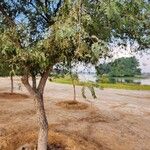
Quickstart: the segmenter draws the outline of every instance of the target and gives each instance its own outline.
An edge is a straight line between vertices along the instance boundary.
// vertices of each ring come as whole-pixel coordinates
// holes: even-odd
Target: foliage
[[[3,0],[0,4],[1,8],[1,36],[0,40],[1,48],[1,54],[3,57],[7,55],[7,60],[12,61],[9,63],[14,63],[23,71],[27,69],[30,75],[42,74],[48,66],[52,66],[61,61],[70,59],[72,61],[82,61],[96,64],[100,57],[109,56],[108,51],[109,43],[113,40],[120,38],[124,40],[130,39],[133,44],[135,40],[139,44],[138,49],[149,47],[149,23],[148,16],[150,4],[146,1],[117,1],[119,0],[111,1],[93,1],[91,2],[87,0],[79,1],[71,1],[67,0],[63,2],[60,0],[55,1],[51,0],[45,1],[13,1],[11,2]],[[7,14],[11,14],[8,17]]]
[[[87,86],[83,86],[81,90],[81,91],[83,98],[87,99],[85,98],[87,98],[86,95],[86,88],[88,88],[91,93],[92,96],[95,100],[97,97],[93,86],[92,83],[89,87],[89,85]]]
[[[8,65],[9,64],[0,64],[0,76],[4,76],[3,77],[11,75],[10,74],[10,69]]]
[[[95,67],[96,71],[96,73],[99,77],[100,74],[100,76],[104,74],[109,74],[109,73],[111,69],[111,67],[109,63],[102,63],[104,64],[100,64]]]
[[[90,14],[91,20],[88,26],[84,23],[86,30],[90,31],[91,35],[97,35],[98,38],[103,40],[106,41],[112,42],[116,40],[117,40],[118,45],[126,45],[127,40],[129,39],[130,43],[130,45],[134,47],[136,51],[137,50],[145,49],[149,48],[150,40],[149,31],[150,33],[149,27],[150,19],[149,21],[150,5],[149,1],[135,0],[129,1],[125,0],[121,1],[117,0],[109,1],[111,0],[92,1],[90,4],[88,0],[85,0],[86,6],[90,8],[87,13]],[[138,46],[133,46],[136,44]],[[98,33],[96,32],[99,31]]]
[[[139,68],[139,64],[138,60],[134,57],[130,57],[126,58],[122,57],[123,58],[119,58],[113,61],[113,62],[101,64],[100,65],[96,67],[97,73],[98,75],[102,75],[107,74],[112,77],[132,77],[137,75],[141,75],[141,69]]]
[[[135,57],[132,57],[128,58],[120,58],[115,60],[111,65],[112,66],[111,69],[110,75],[112,76],[116,76],[120,77],[124,76],[128,76],[133,77],[131,76],[139,75],[141,74],[141,70],[139,68],[139,63]]]
[[[106,74],[102,74],[104,75],[100,76],[100,78],[99,82],[102,83],[110,83],[110,80],[108,75]]]

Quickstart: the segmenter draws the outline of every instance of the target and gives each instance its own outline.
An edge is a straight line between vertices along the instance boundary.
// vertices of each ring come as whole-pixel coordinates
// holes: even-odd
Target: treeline
[[[135,77],[137,75],[141,75],[141,69],[139,67],[139,61],[133,56],[134,57],[130,57],[124,58],[126,57],[119,58],[117,59],[112,62],[100,64],[101,65],[96,66],[96,71],[98,76],[108,75],[110,77]]]

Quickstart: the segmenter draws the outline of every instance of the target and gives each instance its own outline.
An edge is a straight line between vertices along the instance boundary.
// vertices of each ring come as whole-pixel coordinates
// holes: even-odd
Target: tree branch
[[[35,75],[31,75],[32,77],[32,87],[35,92],[36,90],[36,76]]]
[[[23,75],[21,79],[22,82],[27,89],[31,96],[35,96],[36,93],[33,89],[29,82],[28,75],[28,74],[24,75]]]
[[[48,67],[44,73],[42,75],[37,89],[41,94],[43,94],[44,88],[48,77],[49,73],[52,68],[50,67]]]

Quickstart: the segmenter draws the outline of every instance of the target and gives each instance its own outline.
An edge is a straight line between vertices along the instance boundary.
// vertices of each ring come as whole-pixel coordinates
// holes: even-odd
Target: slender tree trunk
[[[13,93],[14,88],[13,75],[11,73],[10,77],[11,81],[11,93]]]
[[[74,82],[73,83],[73,91],[74,97],[74,101],[76,101],[76,88]]]
[[[39,94],[39,92],[35,97],[36,104],[37,114],[39,128],[38,141],[38,150],[47,150],[48,134],[48,124],[45,112],[43,98],[43,94]]]
[[[70,72],[70,76],[72,81],[73,91],[73,100],[76,101],[76,90],[75,83],[71,70]]]

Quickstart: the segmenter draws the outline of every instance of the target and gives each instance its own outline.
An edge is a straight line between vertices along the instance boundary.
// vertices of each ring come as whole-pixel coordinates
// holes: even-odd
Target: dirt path
[[[88,98],[91,102],[91,103],[83,99],[81,95],[80,87],[77,87],[77,97],[79,101],[84,102],[89,104],[89,108],[84,110],[67,110],[63,109],[56,105],[57,102],[65,100],[72,100],[73,96],[72,86],[47,82],[45,93],[45,106],[50,128],[50,132],[52,132],[60,134],[62,138],[66,137],[67,141],[75,146],[69,149],[74,150],[133,150],[150,150],[150,91],[139,91],[117,90],[108,89],[100,90],[97,89],[96,91],[98,99],[94,100],[89,93]],[[22,143],[26,142],[26,137],[30,132],[30,138],[32,131],[37,129],[36,115],[34,109],[34,101],[30,98],[25,97],[15,98],[11,99],[0,95],[0,150],[15,150],[16,146],[7,148],[10,143],[19,146],[18,144]],[[9,79],[5,78],[0,78],[0,93],[9,92]],[[15,91],[23,94],[27,94],[26,90],[22,86],[22,91],[18,90],[19,77],[17,78],[15,84]],[[20,143],[16,140],[22,141]]]

